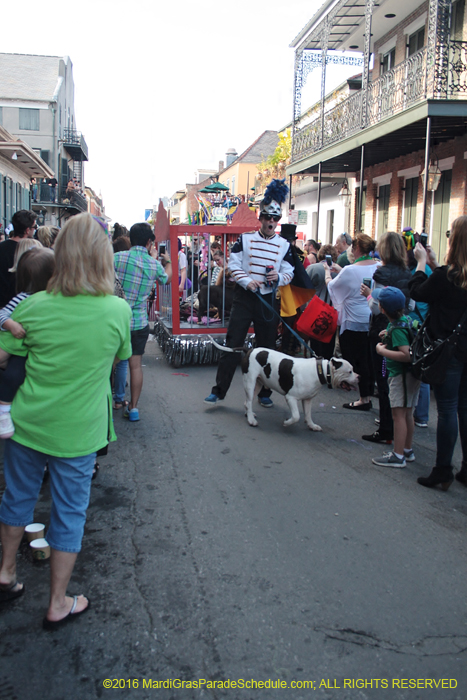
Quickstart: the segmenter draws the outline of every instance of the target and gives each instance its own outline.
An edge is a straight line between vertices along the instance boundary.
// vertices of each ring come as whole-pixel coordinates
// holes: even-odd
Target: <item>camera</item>
[[[363,284],[369,288],[371,289],[371,285],[372,279],[370,278],[364,278],[363,280]]]
[[[324,256],[326,257],[325,258],[326,262],[329,267],[332,267],[332,256],[328,254]]]
[[[159,254],[160,256],[165,254],[166,250],[166,245],[164,244],[160,244],[159,247]]]
[[[422,246],[426,249],[427,244],[428,240],[428,235],[425,233],[421,233],[420,236],[420,242]]]

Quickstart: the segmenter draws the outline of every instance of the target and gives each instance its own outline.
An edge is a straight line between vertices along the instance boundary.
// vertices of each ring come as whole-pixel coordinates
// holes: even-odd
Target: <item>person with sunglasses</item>
[[[289,242],[274,232],[282,216],[281,205],[286,200],[288,188],[284,180],[273,180],[266,189],[260,209],[261,230],[241,235],[232,247],[227,268],[237,284],[235,289],[226,340],[226,345],[232,349],[243,345],[251,324],[254,325],[256,347],[264,347],[274,349],[275,345],[279,316],[272,311],[276,308],[276,287],[290,284],[294,274],[293,259]],[[241,353],[224,352],[221,356],[218,366],[215,384],[205,402],[212,405],[224,399],[241,358]],[[259,403],[264,407],[272,407],[271,391],[263,387],[258,396]]]

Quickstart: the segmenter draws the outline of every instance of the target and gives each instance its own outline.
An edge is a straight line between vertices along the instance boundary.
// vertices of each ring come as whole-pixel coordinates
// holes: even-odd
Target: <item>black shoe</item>
[[[457,481],[467,486],[467,464],[463,462],[462,466],[460,471],[456,473],[455,478]]]
[[[375,443],[392,444],[393,437],[389,436],[385,436],[385,435],[380,433],[380,431],[376,431],[372,434],[368,435],[363,435],[361,439]]]
[[[372,408],[372,404],[371,399],[369,402],[360,404],[355,404],[354,402],[350,403],[343,404],[343,408],[360,411],[368,411]]]
[[[431,488],[439,485],[443,491],[447,491],[452,483],[453,481],[453,476],[452,467],[434,467],[428,477],[420,477],[416,480],[419,484]]]

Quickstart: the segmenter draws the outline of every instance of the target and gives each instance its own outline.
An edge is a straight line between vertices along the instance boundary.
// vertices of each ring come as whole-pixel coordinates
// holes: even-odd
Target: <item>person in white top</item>
[[[339,315],[338,322],[340,329],[340,345],[343,357],[353,365],[354,370],[359,376],[360,400],[344,404],[344,408],[363,411],[368,411],[373,407],[370,398],[373,392],[374,379],[371,367],[370,348],[368,336],[369,324],[371,313],[365,298],[360,292],[362,283],[371,279],[378,266],[373,256],[376,242],[368,235],[359,233],[352,242],[352,250],[355,260],[354,264],[341,268],[335,262],[330,269],[325,263],[326,282],[331,299]],[[335,279],[330,278],[332,270],[339,273]]]
[[[288,285],[292,281],[294,273],[293,260],[289,242],[274,232],[281,217],[281,206],[289,192],[284,180],[273,180],[267,187],[260,211],[261,230],[241,235],[231,250],[228,265],[228,269],[237,285],[235,288],[226,341],[227,347],[236,348],[242,346],[251,324],[254,324],[256,346],[274,349],[279,316],[273,309],[276,305],[276,287]],[[240,353],[223,352],[219,361],[215,384],[210,395],[205,400],[206,404],[214,404],[224,398],[228,390],[241,357]],[[274,404],[270,398],[271,390],[263,387],[257,396],[262,407],[270,407]]]

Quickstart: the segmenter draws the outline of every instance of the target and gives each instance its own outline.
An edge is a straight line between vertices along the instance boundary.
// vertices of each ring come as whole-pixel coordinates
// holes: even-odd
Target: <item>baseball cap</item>
[[[390,286],[386,287],[373,289],[371,294],[372,298],[379,302],[384,309],[386,311],[390,313],[405,309],[407,301],[403,292],[395,287]]]

